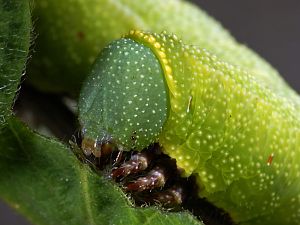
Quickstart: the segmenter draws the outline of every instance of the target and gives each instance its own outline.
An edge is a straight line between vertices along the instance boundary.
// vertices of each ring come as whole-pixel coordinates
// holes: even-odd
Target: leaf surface
[[[5,121],[5,117],[11,113],[11,108],[21,76],[27,58],[30,41],[30,13],[28,1],[12,0],[0,0],[0,124]]]
[[[109,180],[91,170],[88,166],[81,163],[67,147],[54,140],[48,139],[32,132],[16,119],[10,118],[7,125],[0,130],[0,144],[1,148],[0,153],[0,194],[2,198],[17,210],[24,214],[35,224],[53,225],[62,224],[88,224],[92,225],[105,224],[155,224],[159,225],[166,224],[201,224],[186,212],[180,212],[176,213],[164,212],[154,207],[140,208],[134,208],[128,199],[118,187]]]

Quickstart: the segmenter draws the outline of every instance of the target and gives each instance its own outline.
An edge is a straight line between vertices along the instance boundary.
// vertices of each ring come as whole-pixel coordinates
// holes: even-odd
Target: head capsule
[[[113,143],[118,149],[127,150],[133,149],[140,150],[157,141],[158,137],[161,132],[168,113],[168,93],[162,68],[159,61],[154,54],[151,49],[130,39],[124,38],[113,42],[101,52],[96,61],[89,76],[84,84],[79,103],[79,117],[81,125],[86,129],[83,135],[82,147],[84,151],[99,156],[101,150],[101,146],[106,143]]]

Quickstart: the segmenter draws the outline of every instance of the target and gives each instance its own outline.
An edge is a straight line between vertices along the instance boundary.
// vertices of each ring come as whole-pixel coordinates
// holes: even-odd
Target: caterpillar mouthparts
[[[198,196],[206,199],[211,203],[229,213],[233,221],[240,224],[298,224],[300,217],[300,144],[299,99],[280,95],[246,71],[220,60],[209,52],[194,46],[186,45],[174,35],[149,33],[133,31],[122,39],[114,41],[101,52],[93,67],[92,71],[84,85],[79,104],[79,116],[82,127],[86,130],[83,136],[83,150],[99,157],[98,143],[112,142],[120,151],[141,151],[154,143],[159,143],[163,153],[176,161],[176,168],[182,170],[181,177],[195,176],[198,186]],[[162,186],[165,181],[161,175],[166,173],[159,167],[142,179],[138,179],[132,184],[126,186],[128,190],[137,190]],[[131,169],[127,171],[127,165],[114,170],[111,175],[116,178],[134,170],[134,159],[128,165]]]

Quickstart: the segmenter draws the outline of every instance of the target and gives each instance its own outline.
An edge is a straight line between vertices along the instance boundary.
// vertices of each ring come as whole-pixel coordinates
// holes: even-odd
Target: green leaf
[[[12,0],[0,0],[0,124],[4,122],[7,115],[11,113],[11,106],[22,74],[28,53],[30,41],[30,25],[31,25],[29,5],[28,1]]]
[[[135,208],[121,190],[109,180],[103,177],[98,175],[87,166],[81,163],[67,147],[54,140],[48,139],[32,132],[21,123],[15,119],[10,119],[5,127],[0,130],[0,144],[1,148],[0,153],[0,196],[13,207],[25,215],[35,224],[55,225],[72,224],[166,224],[201,224],[189,214],[185,212],[171,213],[167,212],[163,212],[155,208]]]

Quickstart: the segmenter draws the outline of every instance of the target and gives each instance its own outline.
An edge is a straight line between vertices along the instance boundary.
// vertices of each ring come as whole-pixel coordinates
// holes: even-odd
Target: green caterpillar
[[[179,0],[143,0],[142,5],[140,1],[122,0],[36,0],[33,9],[36,32],[38,36],[35,45],[36,52],[31,63],[28,80],[38,88],[49,91],[66,92],[76,95],[90,67],[100,50],[106,45],[131,29],[140,29],[155,32],[167,31],[176,34],[188,44],[198,45],[214,53],[223,60],[227,61],[232,64],[247,68],[259,79],[277,92],[294,98],[295,93],[286,84],[274,69],[264,60],[245,46],[240,44],[216,21],[199,8],[187,1]]]
[[[196,174],[200,189],[199,196],[207,198],[212,203],[228,212],[237,224],[298,224],[300,219],[300,129],[299,112],[291,100],[279,95],[260,82],[252,75],[240,68],[231,65],[202,49],[186,45],[174,35],[145,33],[138,31],[133,31],[124,38],[114,42],[104,49],[94,64],[93,69],[82,90],[79,106],[79,117],[84,130],[84,142],[93,145],[107,141],[115,143],[119,148],[128,151],[132,149],[140,150],[157,141],[162,147],[164,152],[176,160],[178,167],[184,169],[184,176]],[[135,139],[131,138],[134,133]]]

